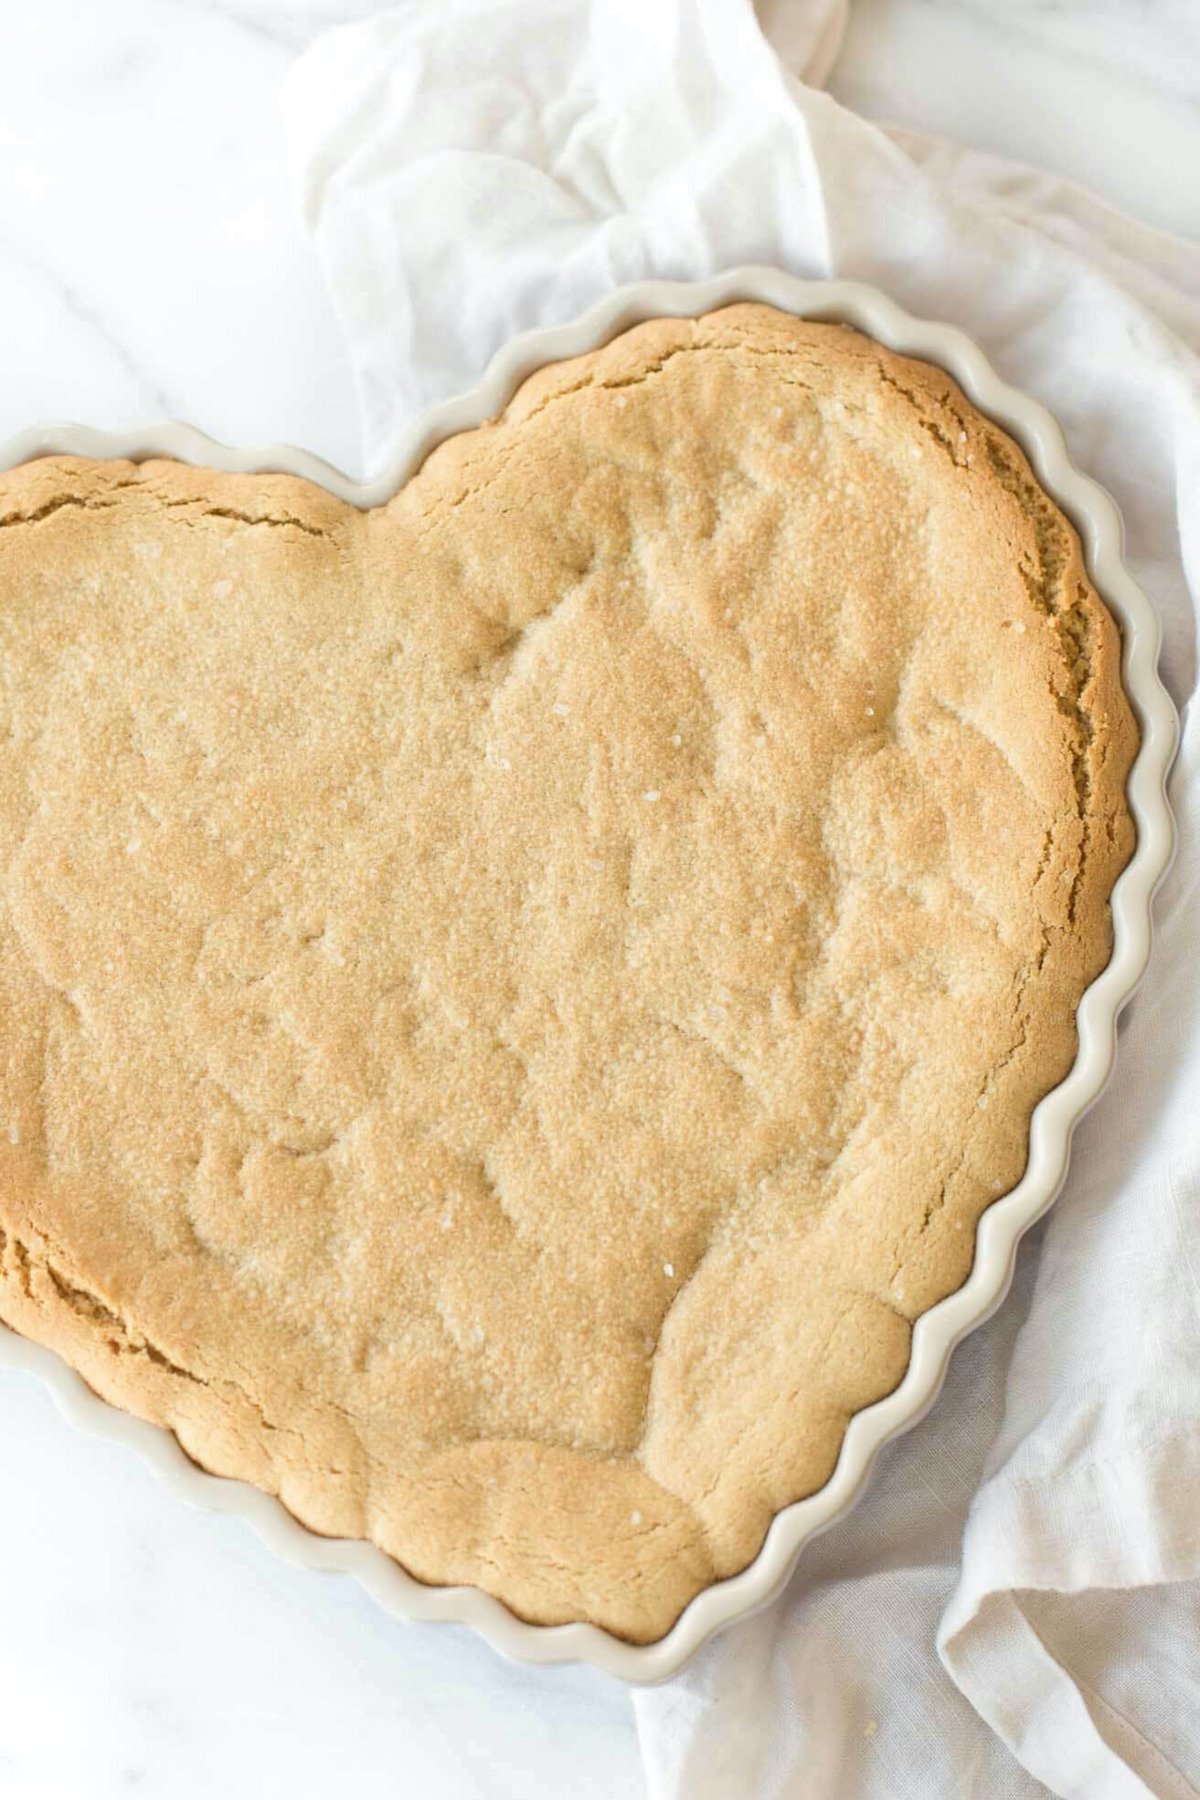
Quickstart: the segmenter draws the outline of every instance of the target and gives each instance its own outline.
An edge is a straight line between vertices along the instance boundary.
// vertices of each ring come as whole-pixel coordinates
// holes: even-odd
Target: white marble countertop
[[[450,1800],[503,1796],[620,1800],[645,1794],[629,1698],[617,1686],[587,1672],[511,1670],[464,1631],[400,1626],[345,1580],[293,1570],[263,1548],[245,1524],[183,1507],[126,1450],[78,1434],[34,1379],[0,1370],[0,1791],[6,1800],[100,1800],[140,1791],[162,1800],[287,1794],[290,1800],[326,1800],[352,1777],[355,1800],[410,1794]],[[352,470],[358,465],[356,422],[345,356],[307,243],[291,213],[275,101],[290,58],[322,27],[373,9],[368,0],[45,0],[7,9],[0,79],[0,327],[4,350],[0,438],[34,421],[68,417],[115,428],[165,414],[189,419],[221,439],[299,443]],[[1137,10],[1100,0],[854,0],[849,36],[830,85],[839,99],[870,115],[936,132],[1067,175],[1156,226],[1200,238],[1200,18],[1193,0],[1150,0]]]

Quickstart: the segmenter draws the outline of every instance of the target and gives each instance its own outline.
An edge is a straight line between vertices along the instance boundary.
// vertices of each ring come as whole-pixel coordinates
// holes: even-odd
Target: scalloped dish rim
[[[1079,1049],[1070,1071],[1031,1113],[1029,1159],[1020,1183],[981,1214],[972,1271],[962,1287],[915,1320],[909,1366],[897,1389],[850,1420],[833,1474],[820,1490],[776,1513],[757,1557],[740,1572],[699,1592],[665,1636],[646,1645],[631,1644],[588,1622],[549,1626],[527,1623],[481,1589],[423,1585],[371,1543],[323,1538],[295,1520],[279,1500],[242,1482],[209,1474],[190,1461],[170,1432],[119,1411],[95,1395],[58,1355],[0,1326],[0,1364],[30,1370],[44,1379],[67,1416],[91,1432],[131,1446],[188,1501],[247,1519],[270,1546],[294,1564],[350,1574],[397,1617],[469,1625],[505,1656],[533,1664],[584,1662],[632,1683],[653,1683],[674,1675],[716,1631],[768,1605],[784,1587],[806,1542],[844,1516],[863,1490],[880,1448],[922,1419],[938,1395],[955,1344],[990,1316],[1008,1293],[1019,1239],[1056,1199],[1065,1179],[1073,1129],[1104,1089],[1113,1067],[1118,1013],[1137,988],[1151,951],[1151,900],[1171,861],[1175,836],[1165,785],[1179,735],[1175,710],[1157,674],[1160,626],[1152,604],[1124,567],[1122,522],[1111,496],[1072,464],[1061,429],[1048,410],[1001,380],[976,344],[956,327],[915,318],[874,287],[851,281],[801,280],[770,267],[742,267],[696,283],[647,280],[616,290],[575,322],[521,334],[498,353],[476,389],[437,406],[414,423],[390,467],[375,479],[358,483],[310,453],[282,446],[234,450],[183,424],[171,422],[111,433],[69,424],[30,429],[0,446],[0,469],[49,453],[140,460],[157,455],[229,471],[289,473],[315,482],[360,509],[389,500],[436,444],[495,415],[536,367],[591,351],[636,322],[659,316],[693,316],[738,299],[761,301],[801,316],[852,324],[896,351],[938,364],[954,377],[974,404],[1010,433],[1026,453],[1039,480],[1080,531],[1090,577],[1122,629],[1122,680],[1142,735],[1126,792],[1137,829],[1136,849],[1112,891],[1113,950],[1108,965],[1086,990],[1077,1011]]]

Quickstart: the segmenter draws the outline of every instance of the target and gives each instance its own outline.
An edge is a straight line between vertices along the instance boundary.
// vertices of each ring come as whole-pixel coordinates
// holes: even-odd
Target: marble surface
[[[850,24],[841,56],[828,86],[840,101],[868,117],[910,126],[1056,173],[1092,189],[1111,204],[1165,231],[1200,239],[1200,4],[1191,0],[960,0],[851,0]]]
[[[0,1369],[0,1792],[6,1800],[103,1800],[130,1793],[180,1800],[208,1793],[324,1800],[352,1777],[355,1800],[396,1796],[621,1799],[645,1794],[629,1700],[617,1686],[587,1672],[513,1670],[465,1632],[398,1625],[345,1580],[291,1569],[261,1547],[247,1525],[186,1508],[126,1451],[79,1434],[33,1378]],[[36,7],[7,6],[0,74],[0,436],[55,416],[115,427],[173,414],[231,441],[293,440],[354,471],[359,463],[346,359],[306,241],[292,218],[275,103],[289,59],[321,28],[372,9],[368,0],[40,0]],[[1156,226],[1200,238],[1200,11],[1192,0],[1008,0],[854,0],[849,35],[830,84],[838,98],[866,113],[957,138],[1067,175]]]

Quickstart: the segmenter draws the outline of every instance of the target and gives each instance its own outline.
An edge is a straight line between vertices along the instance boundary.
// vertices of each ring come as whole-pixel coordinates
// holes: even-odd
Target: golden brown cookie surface
[[[198,1463],[266,1486],[317,1531],[371,1537],[423,1580],[477,1583],[538,1622],[587,1617],[637,1641],[661,1636],[696,1590],[751,1560],[773,1513],[829,1477],[848,1418],[903,1375],[912,1319],[965,1278],[979,1211],[1021,1176],[1031,1107],[1070,1066],[1078,997],[1109,955],[1108,892],[1133,843],[1122,790],[1137,738],[1119,683],[1117,630],[1087,581],[1073,534],[1012,446],[942,375],[846,330],[742,305],[694,321],[657,321],[527,382],[501,421],[445,443],[390,505],[363,515],[296,478],[48,458],[0,476],[0,1160],[0,1317],[59,1350],[109,1399],[171,1427]]]

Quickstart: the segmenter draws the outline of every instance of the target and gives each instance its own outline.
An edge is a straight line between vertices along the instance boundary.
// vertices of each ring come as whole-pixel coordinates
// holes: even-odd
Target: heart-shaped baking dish
[[[385,537],[355,538],[353,576],[344,576],[335,501],[290,509],[286,484],[260,484],[254,510],[238,509],[242,489],[176,472],[113,473],[59,494],[44,463],[12,522],[37,524],[65,505],[84,514],[121,505],[121,490],[155,491],[178,538],[203,525],[185,554],[210,608],[237,608],[231,661],[205,662],[205,634],[188,637],[192,667],[163,660],[154,630],[132,635],[115,663],[46,620],[44,643],[61,649],[55,678],[77,696],[91,736],[75,739],[69,712],[38,764],[38,805],[6,856],[15,933],[54,999],[39,1031],[44,1157],[69,1200],[75,1239],[91,1248],[105,1282],[82,1282],[70,1248],[34,1229],[4,1236],[5,1256],[31,1316],[59,1319],[47,1333],[103,1390],[175,1428],[175,1437],[99,1400],[63,1360],[25,1338],[0,1331],[4,1360],[38,1369],[74,1418],[137,1447],[191,1499],[246,1515],[285,1556],[353,1574],[397,1615],[473,1624],[497,1649],[535,1662],[584,1660],[635,1682],[674,1673],[716,1629],[764,1604],[784,1585],[802,1545],[847,1509],[882,1445],[927,1412],[953,1346],[1001,1303],[1020,1236],[1061,1190],[1072,1129],[1106,1083],[1118,1015],[1150,955],[1150,900],[1172,853],[1166,785],[1176,721],[1157,674],[1159,631],[1149,602],[1124,570],[1117,512],[1072,464],[1049,413],[1003,384],[960,331],[915,319],[862,283],[803,283],[773,270],[733,270],[708,284],[643,283],[613,296],[575,324],[522,337],[496,359],[482,385],[416,426],[400,463],[377,482],[356,484],[299,451],[235,452],[169,424],[119,436],[68,427],[29,433],[4,448],[4,468],[45,458],[160,460],[229,472],[287,473],[362,508],[403,514],[406,605],[369,629],[373,678],[349,697],[340,691],[342,618],[360,595],[398,581]],[[681,524],[657,492],[657,465],[678,435],[666,401],[623,440],[607,411],[599,473],[584,457],[565,510],[547,526],[538,481],[555,478],[551,460],[530,466],[532,510],[518,530],[499,516],[513,508],[510,467],[494,515],[470,516],[500,470],[471,463],[470,437],[430,451],[496,416],[530,373],[608,343],[639,320],[693,319],[736,300],[849,326],[953,376],[970,401],[1024,450],[1042,489],[1075,522],[1089,575],[1121,630],[1121,682],[1140,736],[1125,792],[1137,839],[1111,894],[1112,953],[1077,1005],[1078,1054],[1033,1114],[1009,1174],[1003,1132],[988,1139],[1000,1196],[954,1211],[966,1155],[943,1157],[943,1180],[919,1221],[920,1244],[942,1244],[933,1270],[899,1237],[879,1259],[860,1245],[864,1211],[846,1213],[834,1239],[857,1258],[855,1283],[812,1287],[808,1246],[765,1279],[756,1260],[766,1217],[790,1218],[798,1187],[795,1148],[762,1093],[763,1064],[732,1052],[739,984],[780,959],[774,932],[810,931],[822,957],[834,935],[847,961],[873,969],[873,1011],[901,1017],[913,958],[933,958],[948,1007],[981,980],[1009,925],[972,888],[992,880],[978,845],[995,839],[1001,867],[1013,872],[1021,807],[1040,805],[1041,770],[997,739],[978,694],[956,701],[952,626],[935,696],[917,656],[890,670],[877,642],[852,673],[822,659],[819,616],[807,618],[786,715],[741,707],[755,632],[738,609],[757,579],[746,552],[784,567],[783,538],[756,538],[764,470],[803,469],[809,425],[782,390],[754,421],[756,447],[712,473],[694,444]],[[201,1283],[204,1309],[221,1313],[227,1269],[242,1284],[230,1342],[254,1361],[245,1294],[269,1296],[281,1359],[317,1384],[331,1344],[356,1378],[386,1369],[392,1405],[400,1382],[410,1414],[447,1430],[466,1463],[426,1443],[441,1522],[427,1554],[420,1535],[392,1542],[379,1464],[335,1399],[308,1416],[263,1408],[263,1383],[233,1360],[212,1376],[175,1342],[193,1337],[194,1313],[170,1310],[176,1255],[217,1273]],[[738,807],[780,810],[766,767],[808,690],[820,738],[845,733],[850,775],[820,825],[820,852],[840,873],[835,930],[810,897],[802,833],[783,836],[796,902],[773,914],[762,869],[752,890],[739,886]],[[189,1098],[158,1091],[168,1067],[200,1067],[204,1095],[228,1119],[200,1136],[183,1129],[173,1154],[189,1196],[177,1243],[162,1227],[163,1294],[142,1270],[138,1288],[177,1335],[149,1337],[121,1286],[121,1246],[113,1247],[87,1144],[120,1145],[129,1191],[149,1193],[165,1165],[161,1140],[146,1157],[130,1118],[189,1117]],[[1062,567],[1039,522],[1037,492],[997,438],[904,386],[906,365],[886,362],[901,451],[965,471],[976,451],[989,457],[997,491],[1015,494],[1034,522],[1020,571],[1036,628],[1048,626],[1083,667],[1096,615],[1047,608],[1044,583]],[[720,1440],[705,1453],[706,1400],[750,1354],[754,1391],[771,1414],[776,1392],[792,1380],[816,1397],[802,1417],[816,1435],[754,1497],[724,1478],[739,1445]],[[879,1087],[870,1021],[806,975],[801,1008],[813,1027],[796,1069],[835,1095],[826,1114],[806,1099],[822,1179],[856,1138],[841,1093]],[[621,965],[621,979],[590,998],[593,1019],[621,1014],[622,981],[643,1000],[652,971],[662,1052],[641,1025],[629,1043],[603,1039],[604,1092],[563,1060],[547,1076],[538,1064],[585,969]],[[963,784],[986,788],[999,757],[1005,787],[990,815],[981,800],[974,862],[925,863],[904,845],[884,878],[877,867],[899,816],[891,803],[919,724],[927,764],[955,776],[931,812],[903,814],[911,839],[942,841],[956,808],[973,812]],[[594,1612],[577,1578],[568,1603],[487,1562],[544,1534],[548,1564],[587,1518],[598,1566]],[[134,533],[112,566],[90,550],[78,587],[107,603],[158,593],[160,541]],[[721,1189],[726,1153],[754,1169],[754,1227],[714,1197],[700,1231],[683,1230],[670,1191],[680,1166]],[[372,848],[362,734],[406,733],[417,749],[383,762],[411,861],[395,876],[399,839]],[[404,1165],[403,1204],[372,1219],[332,1218],[326,1198],[329,1165],[353,1155],[356,1176],[386,1197]],[[659,608],[656,653],[626,647],[613,555],[631,556]],[[535,983],[503,967],[507,942],[530,929],[541,959],[563,961],[552,1025],[524,1004]],[[705,570],[629,545],[628,490],[648,495],[646,516],[702,546]],[[475,1369],[473,1414],[419,1332],[397,1327],[396,1283],[417,1278],[400,1311],[436,1319],[454,1358]],[[837,657],[870,614],[881,585],[852,567],[821,574],[827,603],[832,579],[840,608]],[[647,1613],[621,1599],[622,1538],[658,1542],[652,1567],[667,1599]],[[554,1113],[554,1095],[586,1093],[598,1124],[572,1164]],[[408,1086],[371,1111],[372,1055],[406,1040]],[[669,620],[701,619],[706,643],[742,640],[729,668],[701,668]],[[615,1485],[589,1479],[637,1417],[644,1465]],[[443,1127],[414,1161],[415,1085],[441,1084]],[[676,1162],[664,1174],[664,1110],[656,1086],[673,1082],[688,1097]],[[405,943],[418,945],[403,970],[370,959],[389,940],[389,895],[406,895]],[[269,694],[261,633],[288,614],[288,583],[304,582],[304,616],[289,647],[271,643]],[[307,723],[346,706],[344,766],[308,746]],[[553,781],[561,781],[543,839],[584,818],[558,861],[529,859]],[[832,518],[852,507],[864,465],[852,461],[816,497]],[[562,636],[569,607],[584,608],[597,562],[608,568],[604,605],[575,639]],[[421,583],[490,602],[444,619],[421,614]],[[1057,863],[1050,832],[1028,882],[1072,879],[1069,896],[1057,896],[1073,925],[1076,875]],[[386,1294],[353,1344],[339,1292]],[[901,580],[906,546],[857,526],[890,581]],[[411,472],[437,468],[439,506],[460,511],[443,536]],[[887,1160],[858,1167],[858,1188],[879,1211],[890,1196]],[[858,881],[906,893],[886,917],[854,907]],[[602,377],[603,405],[636,413],[618,355]],[[576,388],[560,370],[520,401],[525,418]],[[167,818],[138,762],[176,770]],[[260,544],[281,526],[292,547],[228,559],[229,538]],[[86,1065],[77,1020],[112,1047],[103,1071]],[[476,1544],[464,1565],[477,1585],[445,1584],[455,1542]],[[498,1117],[526,1121],[506,1150],[478,1134]],[[953,1062],[912,1064],[925,1084],[942,1079],[952,1117]],[[744,1304],[766,1326],[747,1351],[747,1334],[724,1331]],[[272,888],[259,864],[286,862],[311,878]],[[635,930],[625,913],[620,957],[602,935],[615,914],[641,904]],[[722,375],[701,376],[700,406],[730,404]],[[1065,692],[1053,701],[1076,737],[1092,729]],[[439,669],[475,698],[447,712]],[[961,559],[953,524],[939,517],[939,557]],[[140,1039],[172,1039],[167,1062],[140,1059]],[[997,1061],[979,1089],[979,1107],[1002,1100]],[[906,1139],[889,1136],[874,1113],[873,1142],[907,1157]],[[778,1337],[793,1309],[806,1310],[806,1337]],[[604,1130],[628,1193],[603,1174]],[[281,1498],[197,1466],[244,1471]],[[1053,777],[1089,783],[1080,752]],[[1045,938],[1024,979],[1056,967]],[[613,746],[647,758],[613,775]],[[675,337],[648,359],[656,375],[676,353]],[[13,1157],[23,1154],[20,1108],[8,1124]],[[350,1482],[360,1512],[325,1497]],[[139,690],[137,717],[122,711],[122,683]],[[416,1571],[348,1533],[376,1536]],[[994,624],[1022,635],[1020,604]],[[503,693],[539,703],[506,717]],[[538,1195],[560,1186],[557,1211],[538,1211]],[[738,1135],[754,1093],[756,1139]],[[140,975],[123,977],[112,959],[140,958]],[[922,1292],[946,1292],[946,1268],[962,1281],[931,1306]],[[227,743],[244,743],[220,788]],[[507,888],[503,932],[488,907]],[[612,1291],[636,1300],[613,1323]],[[738,1414],[730,1438],[752,1435],[752,1419]],[[569,1624],[532,1624],[517,1614],[572,1618]],[[187,1005],[171,971],[184,955]],[[155,958],[167,1012],[155,1013]],[[215,1427],[212,1387],[228,1393]],[[344,626],[359,653],[362,617]],[[470,847],[470,869],[455,865],[455,846]],[[673,914],[677,895],[691,895],[691,911]],[[247,715],[262,740],[240,740]],[[38,562],[29,563],[29,587],[38,588]]]

